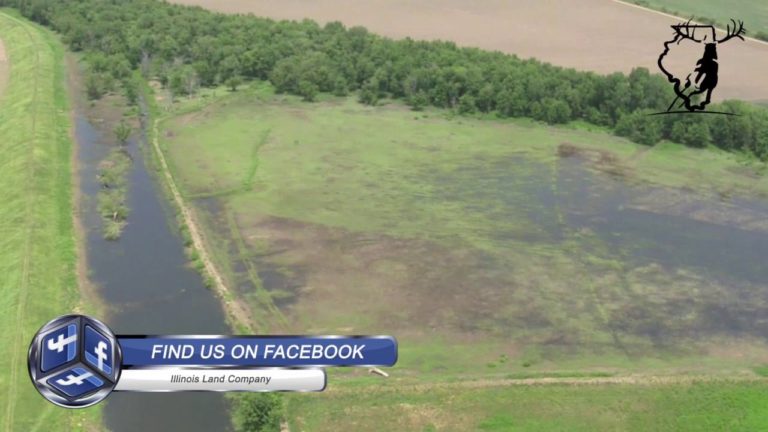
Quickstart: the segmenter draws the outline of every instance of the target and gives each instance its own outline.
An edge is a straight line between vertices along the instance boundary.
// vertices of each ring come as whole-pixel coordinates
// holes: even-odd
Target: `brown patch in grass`
[[[598,151],[598,157],[595,166],[599,170],[616,177],[625,177],[629,174],[629,170],[627,166],[622,164],[619,158],[613,153],[606,151]]]
[[[579,154],[580,151],[578,147],[570,143],[565,142],[560,144],[557,149],[558,156],[565,158],[571,157],[575,155]]]
[[[729,361],[743,362],[746,360],[755,364],[764,364],[768,363],[768,346],[764,340],[742,340],[730,339],[713,342],[706,348],[706,355]]]
[[[736,175],[748,178],[754,180],[759,180],[763,177],[761,173],[753,167],[745,166],[733,166],[728,168],[727,170],[732,173]]]
[[[461,248],[448,248],[425,240],[396,238],[380,234],[360,233],[282,218],[265,216],[256,218],[239,218],[238,224],[244,228],[243,237],[251,250],[259,250],[257,267],[283,268],[286,276],[293,277],[297,288],[295,298],[285,311],[296,326],[292,331],[340,331],[343,326],[345,332],[364,333],[387,331],[429,333],[433,332],[469,334],[482,331],[476,323],[489,320],[493,312],[503,305],[502,298],[516,287],[491,269],[488,260],[475,251]]]
[[[613,153],[605,150],[598,150],[581,147],[571,143],[565,142],[559,145],[557,149],[558,156],[564,158],[577,157],[581,157],[591,162],[594,168],[613,176],[620,177],[625,177],[629,175],[629,167],[622,163],[621,159]]]

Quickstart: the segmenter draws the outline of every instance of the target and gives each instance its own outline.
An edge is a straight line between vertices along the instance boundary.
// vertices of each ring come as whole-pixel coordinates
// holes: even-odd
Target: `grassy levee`
[[[75,270],[76,250],[73,222],[70,117],[64,76],[63,47],[52,33],[17,17],[12,11],[0,10],[0,37],[4,42],[11,66],[10,80],[0,100],[0,152],[2,156],[2,175],[0,179],[0,295],[2,302],[0,348],[0,429],[6,431],[83,430],[98,421],[99,409],[76,411],[61,409],[44,400],[32,386],[27,370],[27,351],[34,332],[44,323],[59,315],[82,309]]]

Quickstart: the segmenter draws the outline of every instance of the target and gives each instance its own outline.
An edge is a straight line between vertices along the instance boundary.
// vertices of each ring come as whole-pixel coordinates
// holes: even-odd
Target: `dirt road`
[[[517,0],[513,2],[501,0],[313,0],[285,0],[278,2],[267,0],[173,0],[178,3],[197,5],[224,12],[248,12],[277,19],[297,19],[310,18],[322,22],[337,20],[349,25],[362,25],[374,32],[394,38],[437,39],[452,40],[459,44],[512,53],[524,58],[532,57],[563,66],[603,73],[618,71],[627,72],[636,66],[644,66],[655,72],[657,59],[672,31],[669,26],[681,21],[676,18],[609,0]],[[757,101],[768,100],[768,87],[764,78],[768,75],[768,44],[749,41],[732,41],[720,51],[720,82],[714,95],[715,99],[734,98]],[[749,29],[749,17],[734,17],[745,21]]]
[[[193,247],[197,252],[207,275],[211,278],[212,288],[221,299],[224,310],[235,330],[253,334],[254,328],[248,307],[241,301],[236,298],[227,286],[224,278],[213,262],[204,241],[203,231],[199,227],[193,212],[184,200],[171,173],[164,154],[160,147],[158,140],[158,126],[159,120],[154,120],[152,144],[157,156],[161,170],[178,209],[189,232]]]

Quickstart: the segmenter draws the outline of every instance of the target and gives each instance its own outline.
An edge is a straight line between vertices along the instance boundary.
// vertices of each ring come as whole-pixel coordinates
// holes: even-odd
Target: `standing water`
[[[91,279],[100,289],[100,293],[110,312],[107,321],[115,334],[227,334],[228,330],[220,304],[211,291],[206,289],[199,274],[188,266],[182,240],[172,222],[172,212],[162,196],[162,192],[147,169],[140,143],[134,139],[126,145],[134,163],[129,175],[127,202],[130,212],[127,225],[119,241],[107,241],[103,237],[96,201],[100,185],[97,178],[98,164],[114,145],[94,128],[82,112],[78,111],[76,121],[80,189],[83,200],[81,215],[82,223],[86,228],[87,258]],[[170,393],[144,394],[115,392],[106,400],[105,423],[111,431],[223,431],[231,429],[224,398],[221,394],[193,393]]]

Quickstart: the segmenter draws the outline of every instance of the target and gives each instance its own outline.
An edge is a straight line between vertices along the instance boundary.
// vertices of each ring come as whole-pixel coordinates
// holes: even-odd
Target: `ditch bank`
[[[102,185],[98,178],[99,165],[116,145],[109,113],[106,104],[89,105],[80,101],[75,107],[74,114],[80,200],[79,213],[84,232],[85,253],[90,281],[95,285],[108,311],[107,322],[116,334],[228,334],[229,330],[219,301],[205,285],[199,274],[189,266],[184,251],[184,243],[174,222],[173,210],[167,203],[145,160],[147,148],[146,120],[141,120],[142,131],[127,141],[124,148],[132,160],[127,176],[127,205],[130,209],[130,217],[118,242],[104,239],[102,228],[103,220],[98,209],[97,197]],[[103,418],[108,429],[115,432],[140,430],[145,432],[173,430],[198,431],[225,431],[231,429],[228,409],[223,395],[202,393],[163,393],[153,394],[113,393],[106,402]]]

